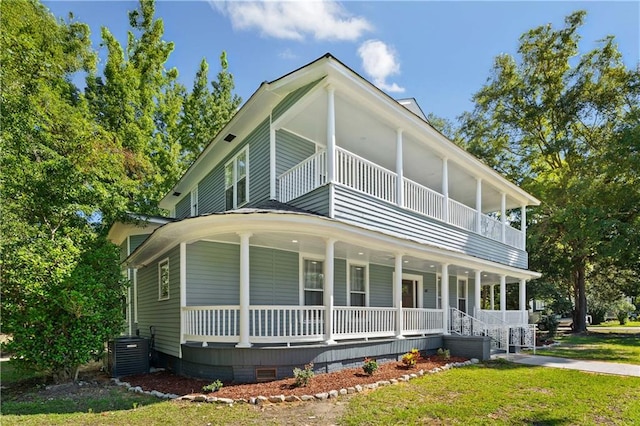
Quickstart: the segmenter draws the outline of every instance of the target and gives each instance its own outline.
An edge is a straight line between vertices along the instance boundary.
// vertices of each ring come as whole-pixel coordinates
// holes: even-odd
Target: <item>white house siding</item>
[[[526,252],[479,235],[407,210],[375,198],[341,186],[336,185],[334,193],[334,217],[339,220],[372,229],[377,229],[393,235],[414,239],[422,243],[431,244],[477,257],[515,267],[526,269],[528,261]]]
[[[179,246],[175,246],[167,255],[147,266],[138,270],[137,274],[138,300],[138,315],[140,335],[144,337],[150,337],[149,326],[154,326],[156,334],[155,339],[155,348],[169,355],[179,356],[180,346],[180,265]],[[170,299],[159,301],[159,282],[158,263],[169,257],[170,283]]]

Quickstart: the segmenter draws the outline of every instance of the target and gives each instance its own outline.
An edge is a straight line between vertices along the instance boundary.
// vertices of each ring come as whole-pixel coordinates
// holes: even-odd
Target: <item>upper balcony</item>
[[[400,180],[396,173],[339,147],[335,147],[335,176],[334,183],[342,185],[357,191],[398,206],[475,233],[518,249],[525,250],[525,232],[508,225],[506,212],[500,215],[506,220],[499,220],[405,177]],[[310,192],[328,182],[327,150],[321,150],[295,166],[278,177],[278,201],[288,202]]]

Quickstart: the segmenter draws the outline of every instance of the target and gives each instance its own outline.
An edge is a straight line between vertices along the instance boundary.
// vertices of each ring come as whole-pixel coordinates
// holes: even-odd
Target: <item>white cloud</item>
[[[289,60],[293,59],[297,59],[299,57],[289,48],[287,48],[279,53],[278,52],[278,56],[283,59]]]
[[[404,88],[399,86],[395,83],[386,83],[389,77],[400,73],[400,65],[398,61],[396,53],[390,46],[379,40],[366,40],[358,49],[358,54],[362,60],[362,65],[365,72],[373,79],[373,83],[381,89],[390,92],[405,92]]]
[[[252,1],[219,1],[209,0],[212,7],[229,18],[234,29],[243,30],[256,29],[260,31],[262,35],[281,39],[302,40],[309,36],[317,40],[357,40],[363,33],[372,29],[372,25],[363,17],[355,17],[351,15],[338,3],[332,0],[317,1],[319,0],[273,1],[256,2]]]

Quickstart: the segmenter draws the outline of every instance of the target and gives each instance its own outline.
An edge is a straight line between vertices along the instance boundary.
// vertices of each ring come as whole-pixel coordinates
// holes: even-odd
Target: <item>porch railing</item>
[[[396,203],[396,186],[397,176],[396,174],[374,163],[340,148],[336,148],[336,181],[339,183],[364,193],[392,203]]]
[[[281,175],[278,180],[279,184],[279,200],[282,202],[287,202],[303,195],[313,190],[326,183],[327,172],[326,151],[324,150],[318,152],[295,166]]]
[[[393,308],[350,307],[334,307],[333,314],[334,339],[346,338],[367,337],[378,337],[393,336],[395,332],[396,315],[397,309]]]
[[[434,218],[443,221],[445,220],[443,212],[444,196],[441,194],[406,178],[404,178],[404,195],[405,207],[409,209]]]
[[[449,199],[449,223],[472,232],[476,232],[476,227],[475,223],[477,214],[475,210],[461,203],[451,199]]]
[[[524,310],[475,310],[474,315],[475,317],[487,324],[494,325],[499,325],[506,324],[514,326],[519,325],[528,325],[528,311]]]
[[[193,341],[239,342],[239,306],[198,306],[196,307],[182,307],[183,329],[183,339]]]
[[[249,310],[250,327],[249,332],[252,342],[268,342],[277,343],[294,341],[313,341],[322,340],[324,333],[325,306],[260,306],[252,305]]]
[[[418,334],[439,333],[444,332],[444,324],[443,320],[444,314],[442,309],[402,308],[403,318],[403,328],[404,334]]]

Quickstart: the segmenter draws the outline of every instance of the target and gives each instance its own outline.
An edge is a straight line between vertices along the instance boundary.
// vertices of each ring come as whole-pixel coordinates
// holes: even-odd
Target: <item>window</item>
[[[323,261],[304,259],[304,268],[303,272],[304,286],[304,305],[323,305],[323,296],[324,280]]]
[[[350,265],[349,270],[349,296],[350,306],[366,306],[366,267],[359,265]]]
[[[242,150],[231,160],[225,166],[225,197],[227,210],[237,208],[245,204],[248,199],[248,187],[247,183],[248,165],[248,146]]]
[[[169,275],[169,259],[165,259],[158,264],[159,280],[159,293],[158,300],[169,300],[169,286],[170,282]]]
[[[467,288],[468,290],[467,281],[465,278],[459,278],[458,281],[457,295],[458,299],[458,309],[463,312],[466,312],[467,306]]]
[[[197,216],[198,214],[198,186],[196,186],[191,192],[191,216]]]

